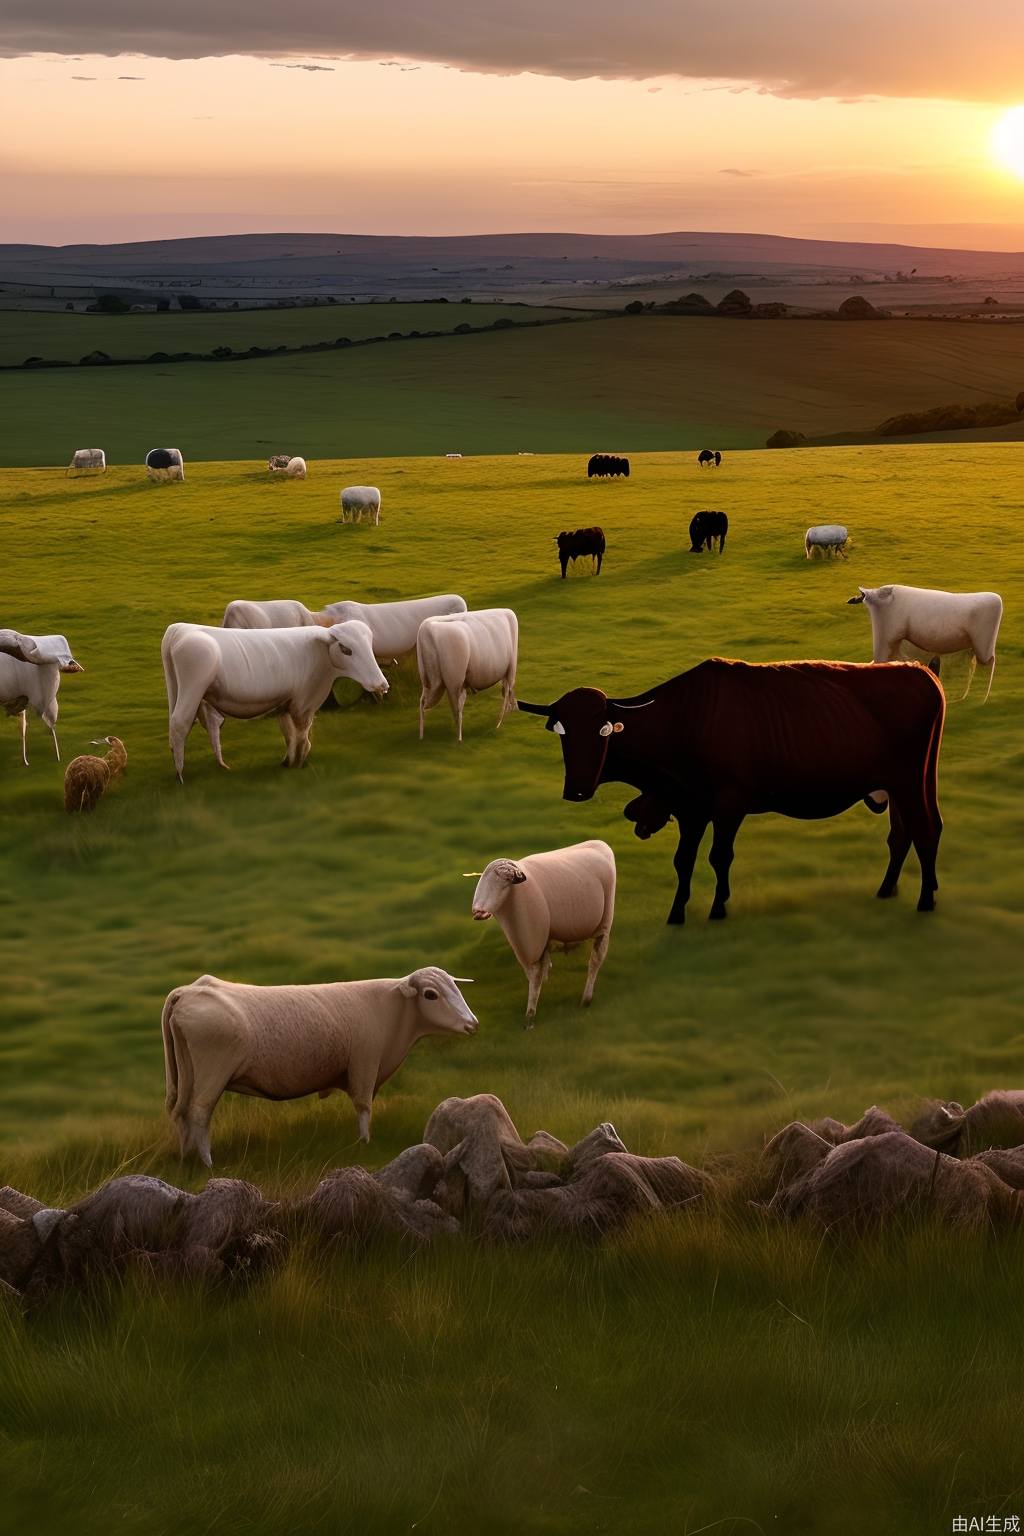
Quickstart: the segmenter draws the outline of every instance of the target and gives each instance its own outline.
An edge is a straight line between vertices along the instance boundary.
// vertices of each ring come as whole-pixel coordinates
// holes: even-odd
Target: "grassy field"
[[[190,312],[112,316],[0,309],[0,365],[19,364],[31,356],[75,362],[94,350],[102,350],[112,357],[145,357],[154,352],[208,352],[221,345],[240,352],[250,347],[296,346],[348,336],[352,340],[414,330],[453,330],[457,324],[488,325],[501,318],[520,323],[550,318],[583,317],[583,312],[502,304],[433,303],[359,304],[242,311]]]
[[[398,974],[426,962],[469,976],[481,1033],[472,1041],[422,1043],[377,1102],[370,1159],[380,1163],[419,1137],[430,1109],[447,1094],[499,1093],[526,1135],[541,1125],[568,1140],[608,1117],[633,1149],[714,1164],[797,1116],[855,1116],[875,1100],[899,1112],[925,1093],[962,1098],[1020,1081],[1024,891],[1019,858],[1024,552],[1013,450],[983,446],[743,455],[703,479],[688,457],[645,455],[628,482],[587,483],[569,457],[323,463],[306,483],[270,483],[254,464],[193,464],[185,485],[148,486],[133,469],[72,483],[50,469],[0,475],[7,622],[30,632],[66,631],[86,673],[63,680],[60,731],[65,760],[110,731],[127,741],[129,774],[90,821],[67,819],[46,731],[34,720],[23,770],[13,721],[0,731],[0,853],[6,872],[0,1079],[3,1180],[62,1201],[116,1172],[148,1170],[196,1188],[202,1179],[174,1159],[163,1115],[159,1009],[166,990],[205,971],[261,983]],[[956,1513],[1024,1513],[1018,1395],[1024,1251],[1012,1241],[971,1247],[926,1230],[847,1253],[743,1214],[655,1222],[601,1250],[439,1248],[414,1257],[384,1247],[315,1264],[299,1255],[242,1299],[152,1288],[56,1307],[26,1324],[0,1317],[0,1528],[140,1532],[356,1531],[929,1533],[949,1530]],[[310,602],[458,589],[473,606],[512,605],[521,617],[520,694],[542,701],[579,682],[631,693],[709,656],[869,658],[868,618],[845,597],[884,580],[1002,591],[1007,610],[992,698],[951,705],[940,784],[945,823],[937,913],[914,912],[915,868],[894,904],[872,899],[885,864],[884,823],[861,808],[819,826],[758,817],[740,832],[729,922],[706,925],[712,880],[702,857],[686,929],[663,927],[673,888],[670,833],[641,845],[619,814],[629,791],[606,788],[586,807],[562,803],[560,752],[536,720],[516,715],[495,734],[496,697],[471,699],[462,747],[441,707],[416,741],[416,680],[406,665],[383,706],[361,702],[318,720],[307,769],[286,774],[274,723],[227,724],[225,774],[194,732],[182,788],[170,767],[158,640],[171,619],[216,622],[230,597],[295,596]],[[620,860],[618,918],[592,1009],[578,1009],[584,958],[557,958],[534,1031],[521,1030],[526,983],[495,926],[471,923],[464,873],[488,860],[592,836],[607,837]],[[351,1108],[337,1098],[284,1105],[226,1100],[213,1119],[214,1170],[282,1189],[308,1186],[325,1166],[358,1159]],[[604,575],[558,581],[552,534],[599,521],[609,540]],[[382,485],[384,520],[378,529],[339,525],[335,497],[344,477]],[[803,528],[825,518],[848,522],[855,538],[848,564],[804,561]],[[724,558],[687,554],[688,517],[710,500],[732,519]]]
[[[171,443],[189,459],[253,459],[286,448],[310,459],[421,454],[628,451],[758,447],[780,426],[813,436],[869,430],[896,413],[951,402],[1013,397],[1021,384],[1020,345],[1015,333],[947,322],[899,321],[860,325],[825,321],[731,322],[659,315],[376,346],[358,351],[224,364],[180,364],[0,375],[0,465],[67,464],[76,446],[104,446],[111,462],[140,464],[150,446]],[[478,319],[478,306],[455,306],[461,318]],[[339,325],[352,314],[317,311]]]

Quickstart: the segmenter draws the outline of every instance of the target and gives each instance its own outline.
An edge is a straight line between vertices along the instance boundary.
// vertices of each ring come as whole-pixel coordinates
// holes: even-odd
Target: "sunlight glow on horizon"
[[[11,124],[0,154],[7,193],[0,209],[0,240],[72,244],[276,229],[422,235],[539,230],[622,233],[678,229],[757,231],[808,237],[989,245],[995,228],[1003,248],[1024,248],[1024,107],[1003,114],[994,129],[992,106],[933,100],[784,98],[707,80],[565,80],[553,76],[480,74],[434,64],[385,68],[385,61],[337,59],[308,71],[296,62],[237,56],[174,61],[159,58],[38,55],[0,61],[0,92]],[[960,240],[914,236],[928,226],[964,227]],[[987,238],[971,241],[970,226],[987,227]]]

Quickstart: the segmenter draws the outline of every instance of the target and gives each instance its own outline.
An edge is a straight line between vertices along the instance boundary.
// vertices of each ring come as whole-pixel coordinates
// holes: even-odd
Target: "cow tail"
[[[923,788],[926,811],[934,833],[937,837],[942,831],[942,824],[938,801],[938,763],[944,725],[946,704],[943,694],[932,726],[925,759]]]
[[[171,1027],[173,1009],[180,996],[180,989],[174,989],[168,995],[164,1003],[161,1016],[161,1025],[164,1055],[166,1092],[165,1102],[168,1112],[174,1111],[181,1096],[181,1084],[179,1078],[179,1067],[175,1050]],[[189,1093],[192,1087],[188,1084]]]

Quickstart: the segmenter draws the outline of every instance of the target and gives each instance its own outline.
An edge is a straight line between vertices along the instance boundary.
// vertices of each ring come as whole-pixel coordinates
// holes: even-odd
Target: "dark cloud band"
[[[1024,40],[1024,10],[1001,0],[973,0],[969,27],[960,8],[922,0],[781,0],[636,0],[625,10],[618,0],[453,0],[384,0],[373,7],[357,0],[230,0],[177,0],[173,7],[142,5],[133,0],[6,0],[0,12],[0,57],[34,52],[136,54],[179,59],[226,54],[416,59],[495,73],[531,72],[573,79],[592,77],[640,79],[669,75],[742,81],[777,94],[799,96],[931,96],[963,100],[1013,101],[1022,90],[1019,63]]]

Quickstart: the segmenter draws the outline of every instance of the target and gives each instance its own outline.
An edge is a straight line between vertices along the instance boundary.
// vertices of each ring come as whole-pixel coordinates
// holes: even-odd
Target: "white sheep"
[[[167,1107],[177,1131],[182,1158],[192,1150],[210,1167],[209,1127],[213,1111],[225,1090],[277,1101],[344,1090],[356,1108],[359,1138],[368,1143],[373,1099],[382,1084],[398,1070],[416,1041],[429,1034],[473,1035],[479,1023],[458,988],[462,980],[429,965],[400,978],[299,985],[268,986],[237,984],[207,974],[168,993],[162,1012]]]
[[[818,525],[807,529],[805,536],[805,557],[810,560],[815,549],[819,549],[825,555],[838,555],[846,559],[845,549],[849,539],[848,529],[843,525]]]
[[[56,728],[58,713],[57,695],[62,673],[84,672],[84,668],[73,658],[68,642],[63,635],[31,636],[9,629],[0,629],[0,706],[9,715],[20,716],[22,761],[28,767],[26,744],[26,710],[30,706],[51,732],[58,762],[60,757]]]
[[[550,971],[552,948],[568,949],[593,940],[581,1004],[590,1004],[597,976],[605,959],[613,920],[616,886],[616,866],[612,848],[601,840],[593,840],[532,855],[518,861],[502,858],[491,861],[480,876],[472,900],[472,915],[477,922],[495,916],[527,978],[529,987],[526,1018],[534,1019],[541,989]]]
[[[988,669],[987,701],[991,690],[996,656],[996,642],[1003,612],[1002,598],[994,592],[958,593],[892,584],[872,589],[859,588],[859,595],[848,600],[851,604],[865,604],[871,617],[874,662],[899,660],[904,643],[910,645],[929,655],[941,656],[967,650],[971,651],[971,663],[963,698],[969,691],[977,663]]]
[[[376,525],[380,524],[381,494],[379,488],[371,486],[350,486],[343,489],[340,494],[341,512],[342,522],[350,519],[354,522],[361,521],[364,513],[371,524]]]

